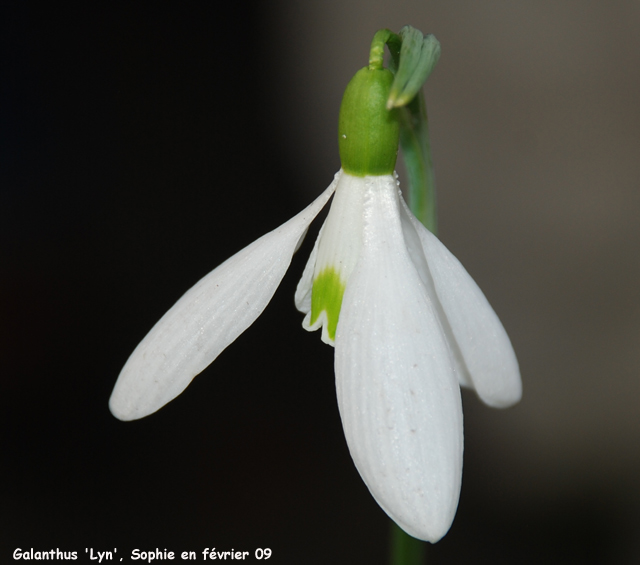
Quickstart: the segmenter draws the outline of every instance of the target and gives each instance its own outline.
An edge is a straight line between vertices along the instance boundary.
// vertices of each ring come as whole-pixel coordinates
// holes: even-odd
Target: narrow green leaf
[[[433,70],[440,56],[440,44],[432,33],[425,36],[418,30],[406,25],[400,32],[401,47],[398,61],[396,57],[392,57],[395,74],[395,79],[387,103],[387,108],[401,107],[409,103],[415,96]]]

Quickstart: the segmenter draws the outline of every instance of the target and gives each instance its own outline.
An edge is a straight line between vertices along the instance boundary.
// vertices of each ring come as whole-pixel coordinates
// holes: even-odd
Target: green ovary
[[[322,311],[326,312],[327,323],[326,330],[331,340],[334,340],[342,301],[346,286],[341,279],[337,271],[332,268],[326,268],[314,279],[312,291],[311,312],[311,326],[315,323]]]

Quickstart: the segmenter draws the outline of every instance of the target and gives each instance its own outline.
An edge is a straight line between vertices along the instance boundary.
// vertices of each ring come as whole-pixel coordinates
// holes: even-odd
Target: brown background
[[[177,400],[147,420],[124,425],[111,417],[105,405],[118,371],[137,342],[184,290],[236,250],[287,219],[325,188],[339,166],[335,129],[342,90],[355,71],[366,63],[370,39],[377,28],[399,29],[405,22],[439,37],[443,54],[426,90],[438,187],[440,235],[480,285],[502,319],[518,355],[524,383],[524,400],[515,408],[496,412],[465,393],[465,469],[459,513],[448,536],[429,550],[429,563],[636,563],[640,561],[640,430],[639,165],[640,6],[637,2],[377,1],[231,3],[227,13],[203,3],[172,9],[146,8],[65,10],[7,3],[0,14],[2,47],[0,220],[3,272],[0,282],[0,359],[3,468],[0,548],[6,561],[15,548],[83,550],[117,548],[124,561],[132,548],[188,550],[272,547],[276,563],[385,563],[388,522],[356,474],[344,443],[335,401],[331,350],[302,330],[291,298],[319,223],[314,228],[266,313]]]

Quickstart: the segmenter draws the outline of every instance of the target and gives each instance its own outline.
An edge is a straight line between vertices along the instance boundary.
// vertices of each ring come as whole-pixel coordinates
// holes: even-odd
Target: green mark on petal
[[[331,340],[334,340],[342,301],[344,293],[346,287],[337,271],[332,268],[326,268],[314,279],[312,290],[311,318],[310,322],[312,326],[317,320],[322,311],[326,312],[327,321],[326,330]]]

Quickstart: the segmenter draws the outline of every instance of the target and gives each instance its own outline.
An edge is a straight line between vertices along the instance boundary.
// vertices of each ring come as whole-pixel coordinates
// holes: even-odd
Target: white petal
[[[445,331],[451,336],[452,348],[464,367],[461,376],[461,384],[473,387],[484,402],[495,407],[507,407],[519,401],[522,394],[522,386],[517,359],[507,334],[498,317],[480,289],[461,264],[442,243],[417,220],[405,205],[404,210],[418,234],[428,266],[428,273],[422,272],[423,278],[432,279],[426,284],[433,285],[446,320]]]
[[[460,385],[465,387],[474,388],[471,379],[450,327],[449,323],[438,298],[419,235],[415,228],[412,220],[413,216],[403,200],[402,193],[398,191],[401,208],[401,222],[405,239],[410,256],[425,286],[430,297],[437,316],[442,326],[450,348],[456,374]]]
[[[365,199],[365,225],[361,256],[347,286],[336,333],[336,382],[339,406],[348,446],[357,468],[377,502],[397,524],[412,536],[433,542],[441,538],[449,529],[456,511],[461,483],[463,442],[462,416],[460,391],[446,340],[425,287],[408,253],[400,224],[397,190],[393,177],[367,177],[370,186]]]
[[[306,264],[301,278],[297,286],[294,298],[296,308],[301,312],[306,314],[311,311],[311,305],[313,278],[319,244],[326,220],[320,229],[309,258]]]
[[[310,205],[287,222],[254,242],[233,256],[202,279],[182,296],[151,330],[133,352],[121,372],[110,399],[110,409],[115,416],[122,420],[133,420],[153,413],[180,394],[197,374],[203,370],[259,316],[273,296],[289,265],[294,251],[309,225],[333,193],[337,178],[324,193]]]
[[[340,304],[333,302],[326,304],[319,303],[312,307],[312,288],[318,284],[318,280],[330,273],[336,276],[336,281],[344,288],[354,268],[360,253],[363,225],[362,211],[365,188],[365,179],[342,171],[329,212],[297,290],[296,295],[296,302],[298,309],[306,313],[302,326],[310,332],[322,328],[321,340],[330,345],[334,345],[335,324],[330,332],[330,326],[337,323]],[[313,308],[323,308],[318,312],[313,313]],[[312,313],[317,317],[311,324]]]
[[[360,254],[363,225],[363,201],[366,188],[365,178],[354,176],[348,173],[342,172],[325,224],[320,242],[315,269],[316,276],[326,269],[332,269],[339,274],[342,280],[347,281],[353,270]]]

